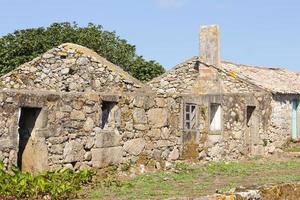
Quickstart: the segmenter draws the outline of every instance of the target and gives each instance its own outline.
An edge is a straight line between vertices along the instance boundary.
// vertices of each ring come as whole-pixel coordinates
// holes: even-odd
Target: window
[[[255,106],[247,106],[246,115],[246,124],[249,128],[251,124],[251,119],[254,112],[256,108]]]
[[[115,123],[116,119],[115,113],[117,109],[116,102],[112,102],[104,101],[102,103],[102,109],[101,124],[101,128],[104,129],[114,128],[115,127]]]
[[[196,107],[196,106],[197,105],[188,103],[186,104],[185,104],[184,121],[184,128],[187,130],[192,130],[196,129],[197,125]]]
[[[221,119],[222,121],[221,115],[222,113],[221,108],[221,104],[218,104],[214,103],[210,105],[210,130],[213,131],[220,131],[221,129]]]

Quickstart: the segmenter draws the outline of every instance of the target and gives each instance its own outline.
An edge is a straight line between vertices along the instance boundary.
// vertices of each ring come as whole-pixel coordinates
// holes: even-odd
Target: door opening
[[[33,134],[35,130],[39,125],[40,122],[38,121],[37,120],[40,114],[41,110],[41,108],[22,107],[20,116],[19,121],[19,149],[18,154],[17,165],[22,171],[26,171],[30,170],[32,162],[30,161],[34,158],[32,158],[32,145],[28,144],[31,142],[31,137]]]
[[[298,110],[299,102],[297,100],[293,100],[295,101],[292,101],[292,138],[293,140],[297,140],[298,138]]]
[[[258,155],[260,154],[259,149],[260,138],[259,133],[259,119],[258,114],[256,111],[256,106],[247,106],[246,109],[246,124],[245,141],[247,149],[247,152],[251,155]]]

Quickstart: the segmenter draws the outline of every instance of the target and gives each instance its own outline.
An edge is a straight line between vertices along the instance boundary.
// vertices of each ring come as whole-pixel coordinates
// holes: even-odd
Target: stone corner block
[[[96,168],[100,168],[112,165],[116,165],[122,163],[123,163],[123,148],[121,147],[112,147],[108,148],[101,148],[93,149],[91,150],[92,154],[92,166]]]

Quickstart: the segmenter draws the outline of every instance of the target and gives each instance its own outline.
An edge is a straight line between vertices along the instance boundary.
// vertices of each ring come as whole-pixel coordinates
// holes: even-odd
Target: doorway
[[[34,156],[35,151],[33,137],[35,134],[36,130],[40,127],[41,127],[42,123],[40,119],[41,108],[22,107],[21,110],[19,121],[19,149],[18,154],[17,165],[21,171],[33,171],[35,167],[35,154]]]
[[[246,138],[245,136],[248,151],[250,155],[256,155],[260,154],[259,151],[258,146],[260,141],[259,132],[259,117],[257,112],[256,111],[256,106],[247,106],[246,109]]]
[[[293,140],[297,140],[299,138],[298,133],[298,110],[299,102],[297,100],[293,100],[292,103],[292,138]]]

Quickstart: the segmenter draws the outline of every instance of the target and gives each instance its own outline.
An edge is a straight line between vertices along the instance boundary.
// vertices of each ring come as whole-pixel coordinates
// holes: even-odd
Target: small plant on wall
[[[268,140],[267,139],[263,139],[262,142],[263,142],[263,146],[266,147],[268,144]]]

